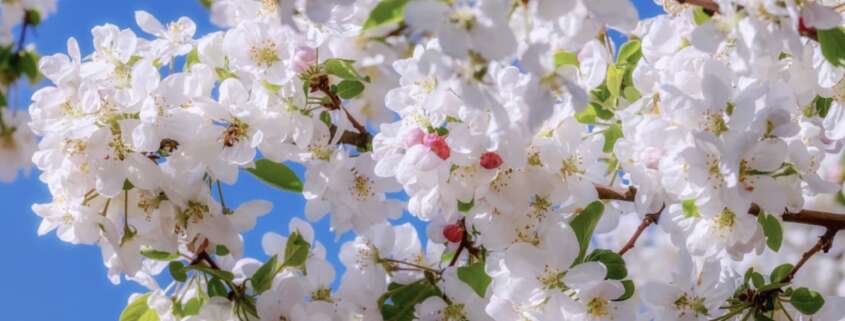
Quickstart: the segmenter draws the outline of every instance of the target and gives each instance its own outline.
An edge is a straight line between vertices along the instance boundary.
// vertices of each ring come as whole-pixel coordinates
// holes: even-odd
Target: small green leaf
[[[613,152],[616,141],[623,136],[621,125],[617,124],[612,124],[603,132],[604,138],[604,143],[603,150],[605,153],[609,153]]]
[[[332,121],[331,116],[328,111],[321,111],[319,118],[327,127],[331,128],[332,124]]]
[[[639,100],[641,97],[641,93],[633,86],[626,86],[623,90],[623,97],[629,102],[633,102]]]
[[[225,256],[229,254],[230,252],[228,248],[225,245],[219,244],[215,247],[215,254],[218,256]]]
[[[181,315],[186,316],[197,315],[204,304],[204,300],[199,297],[194,297],[187,302],[181,309]]]
[[[605,249],[596,249],[585,258],[585,261],[592,262],[601,262],[606,268],[607,272],[606,279],[621,280],[627,277],[627,272],[626,263],[622,257],[615,252]]]
[[[207,9],[210,9],[214,1],[215,0],[199,0],[200,4]]]
[[[474,206],[474,198],[468,202],[464,202],[460,200],[457,200],[457,205],[459,212],[466,213],[468,213]]]
[[[149,293],[138,297],[125,307],[120,316],[118,321],[158,321],[159,319],[155,311],[149,307],[147,301],[150,295]]]
[[[184,264],[179,261],[173,261],[168,264],[168,269],[172,278],[176,281],[181,282],[185,282],[187,279],[187,274],[184,269]]]
[[[795,290],[792,295],[790,302],[797,310],[806,315],[812,315],[819,311],[823,306],[825,302],[824,297],[817,292],[804,287],[802,287]]]
[[[378,301],[381,314],[384,321],[411,321],[415,319],[415,308],[417,304],[421,303],[426,299],[432,296],[440,295],[439,289],[431,284],[427,279],[423,279],[407,284],[391,283],[388,287],[388,291],[381,296]]]
[[[281,91],[282,87],[281,85],[274,84],[265,80],[261,81],[262,86],[270,92],[274,94],[277,94]]]
[[[816,112],[821,118],[825,118],[829,111],[832,105],[833,98],[823,97],[817,95],[813,101],[813,105]]]
[[[558,50],[554,55],[554,63],[555,69],[566,65],[579,66],[579,59],[578,61],[577,53],[563,50]]]
[[[700,217],[701,215],[699,209],[696,204],[694,199],[688,199],[683,201],[682,202],[682,209],[683,213],[686,218],[693,218]]]
[[[780,221],[774,216],[761,213],[758,217],[758,221],[761,225],[766,239],[767,246],[772,250],[776,252],[779,251],[783,241],[783,230]]]
[[[41,19],[41,14],[39,11],[30,9],[31,10],[26,10],[25,15],[25,22],[30,25],[33,26],[37,26],[41,23],[42,17]]]
[[[370,13],[367,19],[363,24],[362,31],[365,31],[372,28],[388,24],[397,23],[404,20],[404,9],[409,0],[381,0]]]
[[[179,254],[171,253],[166,251],[162,251],[150,248],[146,248],[141,250],[141,255],[150,259],[162,261],[171,261],[179,258]]]
[[[310,244],[304,240],[299,232],[292,232],[289,237],[286,244],[284,261],[283,263],[283,267],[299,267],[303,265],[307,259],[310,249]]]
[[[783,282],[792,271],[794,267],[790,264],[786,263],[779,266],[774,269],[770,275],[770,279],[772,283],[779,283]]]
[[[759,289],[765,286],[765,279],[762,274],[761,274],[757,272],[752,272],[751,275],[751,281],[754,286],[754,288]]]
[[[207,287],[208,291],[208,297],[214,297],[218,296],[221,297],[228,297],[228,291],[224,283],[221,279],[217,278],[211,278],[208,283]]]
[[[250,279],[250,281],[254,291],[258,294],[260,294],[270,289],[272,285],[274,277],[279,272],[278,266],[277,257],[278,256],[274,255],[257,270]]]
[[[599,201],[594,201],[576,215],[570,224],[579,242],[580,248],[579,255],[575,262],[576,265],[582,262],[596,226],[602,216],[604,209],[603,203]]]
[[[706,12],[705,12],[704,8],[696,6],[693,10],[693,19],[696,25],[701,25],[709,21],[712,17],[711,15]]]
[[[364,80],[358,73],[354,66],[354,60],[338,59],[329,59],[324,62],[325,69],[328,74],[333,75],[345,80]]]
[[[624,292],[623,295],[612,301],[624,301],[629,299],[634,295],[635,291],[635,286],[632,280],[624,280],[623,279],[622,284],[624,288]]]
[[[636,39],[633,39],[623,44],[619,51],[617,58],[617,64],[620,65],[627,64],[636,66],[636,65],[642,56],[641,45],[640,41]]]
[[[362,93],[364,89],[364,84],[357,80],[342,80],[337,86],[337,93],[341,98],[346,99],[351,99],[358,96]]]
[[[480,297],[484,298],[488,287],[492,280],[492,278],[485,272],[485,263],[482,261],[478,261],[467,266],[459,267],[457,273],[458,278],[472,288]]]
[[[297,174],[284,164],[274,162],[268,159],[261,159],[255,162],[255,168],[247,168],[246,170],[261,180],[270,185],[287,191],[299,193],[302,192],[303,185]]]
[[[189,53],[186,57],[185,63],[183,69],[183,71],[189,71],[192,65],[193,65],[200,62],[199,54],[198,52],[198,48],[194,47]]]
[[[610,64],[608,67],[606,77],[606,84],[609,91],[611,95],[611,99],[616,98],[621,96],[621,87],[624,74],[616,65]]]
[[[215,72],[219,81],[221,81],[225,80],[229,78],[238,78],[236,74],[225,68],[221,68],[217,67],[219,68],[215,68]]]
[[[598,119],[608,120],[614,116],[613,112],[609,111],[602,105],[598,103],[594,102],[588,105],[585,110],[576,114],[576,120],[584,124],[596,124]]]
[[[20,53],[20,58],[19,62],[21,70],[33,84],[38,82],[40,79],[40,74],[38,68],[39,55],[33,51],[25,51]]]
[[[831,29],[821,30],[817,30],[817,37],[820,44],[823,56],[832,64],[836,66],[845,67],[845,33],[841,27],[837,27]]]
[[[226,281],[231,281],[234,279],[234,275],[230,272],[211,268],[203,265],[190,265],[186,267],[185,266],[185,270],[193,270],[201,272],[206,274],[210,276],[216,277]]]

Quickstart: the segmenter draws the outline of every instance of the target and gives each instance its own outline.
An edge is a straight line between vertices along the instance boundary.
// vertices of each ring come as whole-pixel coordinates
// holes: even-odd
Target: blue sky
[[[36,233],[40,219],[31,210],[31,204],[49,202],[49,190],[37,179],[38,173],[34,171],[27,177],[22,177],[12,184],[0,184],[0,203],[3,209],[0,238],[5,262],[0,262],[0,275],[4,282],[0,297],[1,319],[8,321],[35,321],[116,320],[130,294],[145,290],[130,282],[115,286],[108,281],[99,248],[94,246],[76,246],[60,242],[53,233],[39,238]],[[144,35],[134,24],[134,10],[146,10],[164,22],[187,16],[197,23],[199,36],[216,29],[209,22],[207,11],[195,0],[59,0],[59,11],[45,19],[35,32],[28,35],[28,40],[35,43],[40,54],[46,55],[67,51],[65,46],[67,37],[77,37],[84,55],[92,51],[90,28],[107,23],[133,28],[139,35]],[[265,259],[260,247],[261,236],[270,230],[286,235],[289,218],[302,215],[304,204],[301,196],[276,190],[266,186],[245,173],[235,186],[224,188],[227,203],[236,204],[255,198],[270,200],[275,204],[274,211],[260,219],[256,228],[245,236],[246,255]],[[349,233],[336,242],[327,221],[323,220],[314,225],[319,239],[328,248],[328,255],[339,270],[340,268],[336,255],[341,243],[353,237]],[[654,16],[661,11],[651,0],[634,0],[642,17]],[[28,99],[21,99],[16,102],[19,108],[28,106]],[[20,96],[29,97],[29,90],[23,89]]]

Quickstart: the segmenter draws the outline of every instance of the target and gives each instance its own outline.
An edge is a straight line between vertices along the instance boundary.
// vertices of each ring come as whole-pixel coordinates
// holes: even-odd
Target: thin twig
[[[637,241],[646,228],[651,225],[657,223],[665,206],[664,204],[657,212],[648,214],[645,215],[641,223],[633,235],[629,239],[623,247],[619,250],[618,255],[623,256],[629,251],[635,247]]]
[[[835,236],[838,230],[832,229],[827,229],[825,233],[822,235],[814,246],[804,253],[799,261],[792,270],[789,275],[785,278],[783,282],[791,282],[796,274],[808,261],[812,257],[818,252],[823,251],[826,253],[830,250]]]

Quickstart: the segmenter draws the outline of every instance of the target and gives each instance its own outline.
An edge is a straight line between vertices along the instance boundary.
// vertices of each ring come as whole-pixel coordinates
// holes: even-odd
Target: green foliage
[[[460,200],[457,200],[457,205],[459,212],[464,213],[468,213],[474,206],[474,198],[468,202],[464,202]]]
[[[354,60],[340,59],[334,58],[332,59],[328,59],[324,62],[324,66],[325,70],[329,75],[333,75],[342,79],[347,80],[358,80],[362,81],[369,82],[369,79],[361,76],[357,71],[354,66]]]
[[[339,97],[345,99],[351,99],[361,94],[365,88],[362,82],[355,80],[344,80],[337,84],[336,91]]]
[[[253,275],[250,279],[251,284],[256,294],[260,294],[268,290],[272,287],[272,283],[275,276],[280,270],[278,264],[278,259],[275,254],[271,259],[264,263]]]
[[[635,291],[635,285],[632,280],[624,280],[623,279],[622,284],[624,287],[624,291],[623,295],[613,301],[624,301],[629,299],[634,295]]]
[[[587,206],[587,207],[577,214],[570,224],[579,242],[580,249],[579,251],[579,255],[575,262],[576,265],[582,263],[594,231],[604,211],[604,204],[600,201],[594,201]]]
[[[758,217],[758,221],[761,225],[766,239],[767,246],[772,250],[776,252],[779,251],[783,241],[783,229],[780,222],[776,217],[772,215],[768,215],[764,213],[760,213]]]
[[[801,288],[795,289],[791,295],[790,302],[797,310],[806,315],[812,315],[819,311],[824,305],[825,301],[822,295],[815,291],[802,286]]]
[[[302,193],[303,184],[296,174],[288,167],[281,163],[277,163],[267,159],[261,159],[255,162],[255,168],[247,168],[246,170],[261,180],[270,185],[287,191],[298,193]]]
[[[388,291],[379,298],[379,307],[384,321],[412,321],[415,317],[414,313],[416,305],[422,302],[429,297],[440,295],[440,290],[436,287],[427,279],[423,279],[407,284],[391,283],[388,287]]]
[[[150,308],[147,303],[150,294],[145,294],[140,296],[139,296],[126,306],[119,317],[119,321],[158,321],[159,319],[156,311]]]
[[[485,272],[485,263],[482,261],[478,261],[472,264],[458,268],[457,273],[458,278],[472,288],[479,296],[483,298],[489,285],[492,281],[492,278]]]
[[[577,56],[577,53],[563,50],[557,50],[554,55],[554,64],[556,69],[562,66],[569,65],[578,67],[580,63]]]
[[[770,281],[773,283],[780,283],[785,281],[789,274],[793,271],[794,267],[792,264],[783,264],[775,268],[770,275]]]
[[[622,257],[615,252],[605,249],[596,249],[585,258],[585,261],[590,262],[600,262],[606,267],[607,271],[606,279],[621,280],[628,276],[627,272],[626,263]]]
[[[141,255],[150,259],[161,261],[171,261],[179,258],[178,254],[158,250],[150,248],[146,248],[141,250]]]
[[[701,25],[709,21],[712,17],[712,16],[705,11],[704,8],[696,6],[693,10],[693,20],[696,25]]]
[[[823,56],[833,65],[841,67],[845,67],[845,31],[840,27],[823,30],[817,30],[818,41],[820,44]]]
[[[405,7],[409,0],[381,0],[370,13],[367,19],[363,24],[362,31],[368,30],[372,28],[390,24],[398,23],[404,20],[404,15]]]
[[[605,153],[609,153],[613,152],[615,144],[618,139],[623,137],[622,129],[620,124],[612,124],[606,128],[603,133],[604,137],[604,141],[603,150]]]
[[[173,280],[180,282],[185,282],[187,279],[187,274],[184,269],[184,264],[179,261],[173,261],[168,264],[168,269]]]
[[[234,275],[230,272],[211,268],[203,265],[189,265],[182,270],[192,270],[201,272],[211,277],[219,278],[225,281],[230,281],[230,282],[234,279]]]
[[[310,244],[304,240],[299,232],[293,232],[288,238],[286,245],[284,260],[282,267],[302,267],[307,259],[310,249]]]

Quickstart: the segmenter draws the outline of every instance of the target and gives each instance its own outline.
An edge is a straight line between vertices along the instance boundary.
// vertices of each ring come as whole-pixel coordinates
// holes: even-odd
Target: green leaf
[[[274,94],[278,94],[281,91],[282,87],[281,85],[274,84],[265,80],[262,80],[261,83],[263,87],[269,91]]]
[[[624,74],[616,65],[610,64],[608,67],[606,77],[606,83],[607,87],[610,92],[611,96],[611,100],[621,96],[621,87]]]
[[[457,273],[458,278],[472,288],[480,297],[484,298],[488,287],[492,280],[492,278],[485,272],[485,263],[481,261],[478,261],[467,266],[459,267]]]
[[[627,101],[632,102],[633,102],[641,98],[641,93],[633,86],[625,86],[623,90],[623,96]]]
[[[208,291],[208,296],[211,297],[219,296],[220,297],[228,297],[228,291],[224,283],[221,279],[217,278],[213,278],[209,280],[207,287]]]
[[[303,185],[297,174],[284,164],[274,162],[268,159],[261,159],[255,162],[255,168],[247,168],[246,170],[261,180],[270,185],[287,191],[299,193],[302,192]]]
[[[640,41],[636,39],[632,39],[625,43],[619,50],[617,58],[617,64],[620,65],[627,64],[636,66],[636,65],[642,56],[641,45]]]
[[[621,280],[627,277],[627,272],[626,263],[622,257],[615,252],[605,249],[596,249],[585,258],[585,261],[592,262],[600,262],[606,267],[607,271],[606,279]]]
[[[813,105],[816,112],[820,117],[825,118],[828,113],[833,102],[833,98],[822,97],[817,95],[813,101]]]
[[[328,74],[333,75],[345,80],[366,80],[360,76],[357,71],[354,67],[354,60],[338,59],[334,59],[329,59],[324,62],[325,69]]]
[[[712,16],[705,11],[704,8],[696,6],[693,11],[693,19],[696,25],[701,25],[709,21],[712,17]]]
[[[5,96],[1,91],[0,93],[0,109],[7,107],[8,102]]]
[[[761,274],[757,272],[752,272],[751,275],[751,281],[754,286],[754,288],[759,289],[765,286],[765,279],[762,274]]]
[[[230,252],[228,248],[225,245],[219,244],[215,247],[215,254],[218,256],[225,256],[229,254]]]
[[[199,0],[200,4],[207,9],[210,9],[214,1],[215,0]]]
[[[40,79],[40,74],[38,70],[38,64],[39,58],[38,54],[33,51],[26,51],[20,53],[20,58],[19,62],[21,70],[27,77],[31,83],[37,83]]]
[[[227,69],[217,67],[219,68],[215,68],[215,72],[219,81],[221,81],[225,80],[229,78],[238,78],[236,74]]]
[[[372,28],[388,24],[397,23],[404,20],[404,9],[409,0],[381,0],[370,13],[362,28],[362,32]]]
[[[613,112],[609,111],[602,105],[598,103],[594,102],[588,105],[585,110],[576,114],[576,118],[580,123],[587,124],[597,124],[597,119],[601,119],[608,120],[614,116]]]
[[[841,27],[837,27],[831,29],[821,30],[817,30],[817,37],[820,44],[823,56],[832,64],[836,66],[845,67],[845,33]]]
[[[457,205],[459,212],[466,213],[468,213],[474,206],[474,198],[468,202],[464,202],[460,200],[457,200]]]
[[[146,248],[141,250],[141,255],[150,259],[162,261],[171,261],[179,258],[178,254],[158,250],[150,248]]]
[[[414,311],[417,304],[421,303],[426,299],[440,294],[439,288],[434,287],[427,279],[423,279],[407,284],[390,283],[388,291],[379,298],[379,307],[384,321],[411,321],[415,319]]]
[[[181,282],[185,282],[187,279],[187,274],[184,269],[184,264],[179,261],[173,261],[168,264],[168,269],[172,278],[176,281]]]
[[[694,199],[689,199],[682,201],[682,209],[685,217],[687,218],[691,218],[700,217],[701,215],[696,203]]]
[[[767,246],[775,252],[779,251],[783,241],[783,230],[780,221],[774,216],[761,213],[758,217],[758,221],[761,225],[766,239]]]
[[[280,269],[278,267],[278,257],[274,255],[257,270],[250,279],[251,284],[254,290],[258,295],[270,289],[272,285],[273,279]]]
[[[193,65],[200,62],[199,54],[198,52],[198,48],[195,46],[189,53],[186,57],[185,63],[183,69],[183,71],[189,71],[192,65]]]
[[[792,294],[790,302],[797,310],[806,315],[812,315],[819,311],[823,306],[825,302],[824,298],[817,292],[804,287],[802,287],[795,290]]]
[[[30,9],[31,10],[26,10],[25,15],[25,22],[30,25],[33,26],[37,26],[41,23],[42,17],[41,19],[41,14],[39,11]]]
[[[783,282],[792,271],[794,267],[792,264],[787,263],[779,266],[774,269],[770,275],[770,279],[772,283],[779,283]]]
[[[612,301],[624,301],[629,299],[634,295],[635,291],[635,286],[632,280],[624,280],[623,279],[622,284],[624,288],[624,292],[623,295]]]
[[[577,214],[570,224],[579,242],[580,248],[579,255],[574,264],[576,265],[582,262],[596,226],[602,216],[604,209],[603,203],[599,201],[594,201],[587,206],[587,207]]]
[[[605,153],[609,153],[613,152],[614,147],[617,140],[623,136],[621,125],[617,124],[612,124],[603,132],[604,138],[604,143],[603,150]]]
[[[364,89],[364,84],[357,80],[342,80],[337,86],[337,93],[341,98],[346,99],[351,99],[358,96],[362,93]]]
[[[307,259],[310,249],[310,244],[304,240],[299,232],[292,232],[289,237],[286,244],[284,261],[282,267],[299,267],[303,265]]]
[[[577,53],[563,50],[558,50],[554,55],[554,65],[556,69],[562,66],[568,65],[579,66],[579,61],[577,55]]]
[[[185,270],[193,270],[201,272],[206,274],[210,276],[216,277],[226,281],[231,281],[234,279],[234,275],[230,272],[211,268],[203,265],[190,265],[186,267],[185,266]]]
[[[125,307],[120,316],[118,321],[158,321],[159,319],[156,311],[150,308],[147,303],[150,294],[146,294],[138,297]]]
[[[197,315],[204,304],[204,300],[199,297],[194,297],[181,307],[180,316],[186,316]]]

